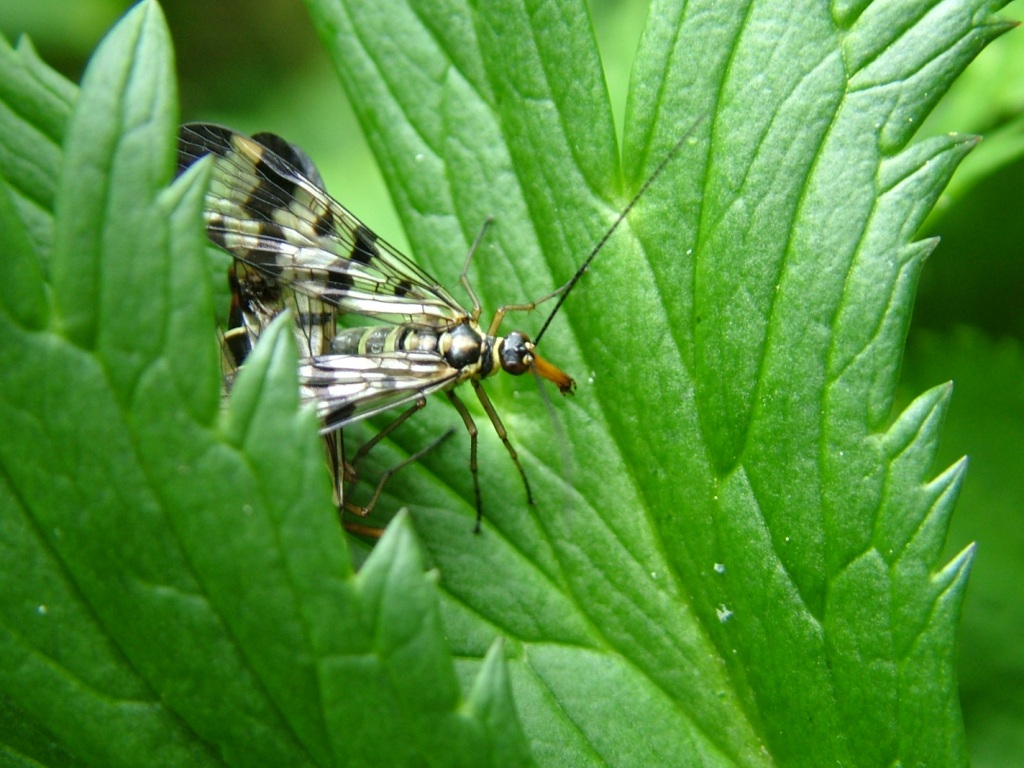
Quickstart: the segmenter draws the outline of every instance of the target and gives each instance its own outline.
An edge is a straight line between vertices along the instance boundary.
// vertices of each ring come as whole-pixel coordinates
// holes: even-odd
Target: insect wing
[[[445,327],[464,318],[467,313],[452,296],[425,272],[374,233],[325,192],[318,172],[302,150],[269,133],[250,138],[221,126],[196,122],[182,126],[179,143],[179,169],[184,169],[207,154],[215,156],[213,179],[207,196],[205,215],[209,237],[240,261],[264,274],[267,280],[319,300],[339,310],[389,322],[405,322],[428,328]]]
[[[299,376],[303,401],[314,402],[324,425],[321,431],[325,433],[390,409],[411,403],[450,386],[459,376],[459,370],[451,366],[438,354],[427,352],[404,351],[391,353],[356,355],[344,354],[325,355],[300,361]]]

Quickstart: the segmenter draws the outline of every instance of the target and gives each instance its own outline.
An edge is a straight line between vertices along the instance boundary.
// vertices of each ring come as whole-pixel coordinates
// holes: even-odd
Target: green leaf
[[[53,205],[61,153],[60,147],[76,94],[74,86],[41,62],[28,41],[24,39],[16,51],[0,36],[0,174],[6,177],[18,214],[28,229],[36,250],[47,257],[51,246]]]
[[[945,377],[953,377],[955,386],[939,461],[949,461],[956,451],[967,450],[971,462],[945,550],[951,553],[976,540],[979,554],[972,569],[970,598],[965,602],[958,668],[958,677],[972,762],[977,768],[1016,765],[1024,753],[1024,706],[1016,683],[1024,672],[1024,648],[1016,641],[1024,619],[1024,605],[1019,599],[1017,586],[1024,577],[1024,561],[1018,556],[1024,546],[1024,528],[1011,522],[1020,519],[1024,504],[1024,484],[1019,471],[1019,458],[1024,448],[1024,351],[1018,341],[1008,338],[993,341],[975,329],[962,328],[953,334],[919,333],[910,341],[901,382],[902,396]]]
[[[477,764],[474,751],[496,743],[518,757],[527,751],[514,719],[497,728],[492,712],[514,713],[500,658],[490,665],[471,701],[462,695],[440,622],[437,589],[425,571],[408,526],[396,525],[355,578],[332,504],[314,413],[297,409],[296,354],[285,316],[246,364],[226,412],[221,410],[220,373],[201,207],[208,169],[201,165],[171,186],[177,119],[170,38],[157,3],[145,1],[128,13],[101,45],[89,65],[56,158],[53,201],[52,236],[34,241],[10,183],[0,188],[5,276],[17,290],[0,292],[0,417],[7,431],[0,452],[0,738],[6,764],[123,765]],[[364,709],[371,699],[401,702],[399,711]],[[372,670],[371,698],[355,695]],[[409,676],[409,658],[424,660],[421,675]]]
[[[6,291],[0,292],[0,419],[7,429],[0,454],[0,742],[10,764],[490,764],[748,765],[966,764],[953,666],[955,628],[971,554],[943,563],[941,551],[963,464],[932,476],[949,387],[929,388],[896,417],[889,414],[916,280],[932,244],[912,238],[972,138],[946,137],[910,144],[915,128],[954,77],[1000,27],[986,2],[804,5],[655,2],[638,54],[619,159],[600,62],[582,3],[309,3],[387,175],[418,259],[452,285],[485,216],[497,216],[471,272],[485,309],[542,296],[567,280],[637,189],[690,128],[695,132],[599,255],[544,337],[542,352],[579,378],[577,398],[546,409],[532,382],[487,382],[533,483],[538,506],[531,508],[499,442],[486,434],[481,451],[486,527],[477,537],[464,439],[448,441],[390,483],[389,492],[409,505],[354,577],[329,495],[312,413],[296,410],[295,357],[286,318],[272,328],[239,377],[228,410],[221,412],[208,257],[198,216],[206,169],[200,166],[170,187],[175,116],[169,42],[155,3],[139,5],[100,47],[77,97],[25,50],[0,55],[3,131],[0,204]],[[373,456],[378,465],[430,443],[456,417],[436,402]],[[515,318],[534,330],[541,313]]]
[[[1007,165],[1024,157],[1024,123],[1018,106],[1024,93],[1022,86],[1024,70],[1024,35],[1008,35],[982,53],[966,73],[954,85],[947,96],[927,121],[923,131],[938,134],[965,129],[984,134],[985,140],[958,171],[943,195],[943,205],[937,207],[933,220],[938,222],[950,215],[951,203],[958,202],[972,186]],[[999,15],[1006,30],[1014,28],[1024,19],[1024,3],[1008,3]]]
[[[486,525],[481,537],[470,537],[471,487],[448,445],[424,461],[453,489],[449,510],[416,506],[424,481],[402,480],[415,519],[448,593],[447,621],[463,655],[482,659],[495,633],[504,636],[520,716],[540,764],[966,764],[953,668],[953,643],[970,553],[945,566],[938,558],[963,466],[932,476],[935,444],[949,389],[927,391],[896,420],[889,416],[917,277],[933,242],[914,242],[915,233],[974,138],[950,136],[910,143],[918,125],[970,59],[1004,26],[991,18],[991,2],[927,4],[654,3],[635,64],[619,167],[598,57],[582,3],[394,3],[311,0],[307,2],[387,178],[418,260],[443,280],[454,275],[479,224],[492,213],[497,219],[475,261],[474,286],[486,308],[542,296],[565,281],[643,181],[695,122],[695,137],[654,184],[572,294],[543,344],[544,355],[576,374],[581,388],[552,429],[541,402],[525,393],[513,403],[508,383],[487,384],[535,485],[537,508],[526,507],[501,446],[491,439],[481,452]],[[451,421],[439,406],[405,447]]]
[[[1016,217],[1003,215],[1007,202],[1017,200],[1024,192],[1024,158],[1020,158],[981,179],[942,216],[928,222],[927,233],[941,235],[943,245],[935,254],[929,269],[924,271],[914,315],[915,323],[922,327],[947,333],[964,322],[987,331],[997,338],[1008,334],[1020,337],[1024,332],[1024,317],[1019,310],[1019,287],[1024,279],[1024,262],[1020,257],[1020,244],[1024,235],[1024,226]],[[981,146],[989,143],[987,134]]]
[[[1019,108],[1024,80],[1018,73],[1024,72],[1024,34],[1007,34],[985,50],[958,81],[924,126],[923,132],[936,134],[960,128],[984,134],[984,139],[959,168],[925,225],[924,233],[942,237],[942,246],[923,274],[914,312],[914,326],[948,333],[963,323],[991,332],[997,338],[1009,333],[1020,337],[1024,330],[1024,318],[1019,311],[1019,287],[1024,279],[1024,264],[1019,256],[1024,227],[1018,217],[1000,215],[1008,201],[1019,200],[1024,191],[1024,116]],[[1024,1],[1009,4],[1001,13],[1019,24],[1024,18]]]

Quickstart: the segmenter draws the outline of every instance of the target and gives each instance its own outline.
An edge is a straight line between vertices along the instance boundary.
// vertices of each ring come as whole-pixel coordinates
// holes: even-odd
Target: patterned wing
[[[231,313],[229,317],[229,334],[235,329],[244,329],[247,340],[247,348],[251,350],[262,333],[276,317],[290,308],[294,316],[294,329],[299,355],[303,357],[320,355],[328,353],[337,328],[336,309],[319,298],[296,291],[291,285],[272,279],[266,273],[236,259],[229,271],[232,299]],[[245,356],[238,358],[241,363]]]
[[[299,376],[303,401],[315,403],[323,424],[322,433],[327,433],[387,410],[414,402],[435,392],[449,388],[458,383],[460,371],[447,363],[440,355],[432,352],[404,352],[358,355],[346,354],[325,355],[300,361]]]
[[[301,357],[306,359],[327,353],[337,328],[334,308],[315,298],[297,293],[289,285],[282,286],[267,280],[267,275],[236,259],[230,268],[229,277],[232,301],[228,319],[228,329],[220,335],[223,371],[223,392],[225,399],[232,389],[235,377],[262,334],[274,319],[288,308],[292,308],[294,317],[293,328]],[[345,459],[343,432],[337,428],[324,438],[335,503],[339,509],[352,508],[345,502],[345,484],[356,475]]]
[[[213,178],[206,200],[205,214],[209,238],[253,270],[259,271],[271,286],[285,286],[337,309],[389,322],[405,322],[428,328],[449,327],[468,314],[434,279],[374,233],[324,191],[322,180],[308,157],[300,149],[269,133],[250,138],[221,126],[196,122],[181,127],[179,142],[179,170],[183,170],[208,153],[215,157]]]

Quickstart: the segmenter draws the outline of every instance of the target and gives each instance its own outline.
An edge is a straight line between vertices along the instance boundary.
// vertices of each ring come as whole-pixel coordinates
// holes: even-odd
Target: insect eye
[[[521,375],[531,368],[533,345],[526,335],[520,332],[512,332],[503,340],[500,355],[502,370],[514,375]]]

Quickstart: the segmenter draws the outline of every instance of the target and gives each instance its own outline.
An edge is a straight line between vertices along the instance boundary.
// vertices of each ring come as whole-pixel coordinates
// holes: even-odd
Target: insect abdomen
[[[353,328],[338,331],[331,344],[331,351],[335,354],[360,355],[374,355],[387,353],[419,351],[424,352],[439,352],[439,334],[404,324]]]

